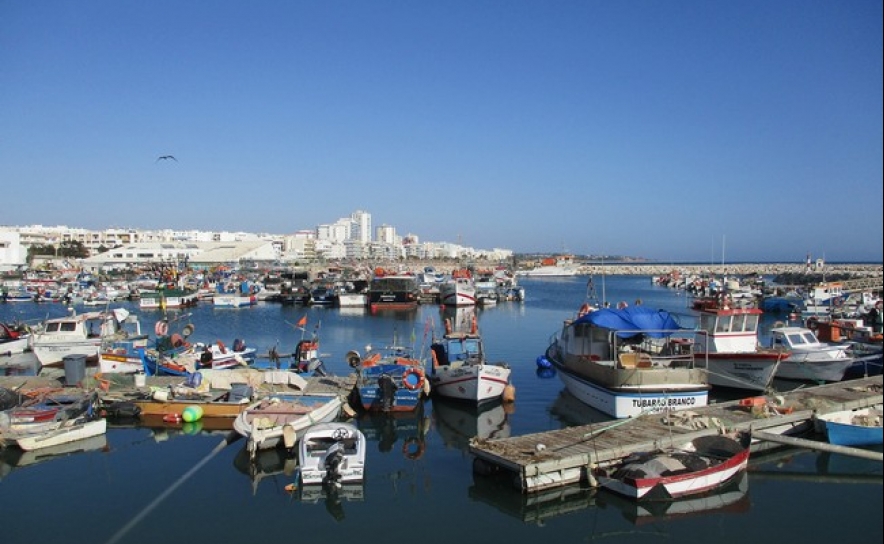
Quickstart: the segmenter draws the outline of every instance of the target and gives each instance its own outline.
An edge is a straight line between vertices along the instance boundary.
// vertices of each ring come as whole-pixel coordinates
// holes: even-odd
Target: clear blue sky
[[[430,241],[450,241],[480,248],[638,256],[664,261],[803,260],[807,253],[833,261],[882,261],[882,131],[882,34],[882,0],[691,0],[312,1],[0,0],[0,225],[58,224],[95,229],[112,227],[237,230],[283,234],[332,222],[358,209],[372,213],[374,225],[387,224]],[[179,162],[155,160],[171,153]]]

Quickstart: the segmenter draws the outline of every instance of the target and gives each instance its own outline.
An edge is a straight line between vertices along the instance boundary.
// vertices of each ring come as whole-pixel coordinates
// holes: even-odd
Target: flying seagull
[[[177,159],[172,155],[164,155],[157,158],[156,162],[160,160],[169,160],[169,159],[173,160],[177,162]]]

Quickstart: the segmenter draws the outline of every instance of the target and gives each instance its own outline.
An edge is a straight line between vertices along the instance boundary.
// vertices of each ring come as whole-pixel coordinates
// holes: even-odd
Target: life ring
[[[414,391],[420,389],[423,385],[425,377],[423,372],[420,368],[414,367],[410,367],[403,372],[402,379],[403,386],[407,389]],[[410,380],[411,376],[415,376],[418,378],[414,383]]]
[[[221,340],[217,340],[216,343],[221,353],[227,353],[227,349],[223,342]]]
[[[168,322],[165,320],[158,320],[155,325],[155,332],[157,336],[166,336],[168,333]]]
[[[578,312],[578,317],[582,317],[590,313],[591,309],[590,305],[588,303],[584,303],[580,308]]]
[[[407,459],[414,460],[420,459],[424,454],[426,447],[425,443],[421,441],[416,437],[410,437],[404,441],[402,449],[403,454]]]

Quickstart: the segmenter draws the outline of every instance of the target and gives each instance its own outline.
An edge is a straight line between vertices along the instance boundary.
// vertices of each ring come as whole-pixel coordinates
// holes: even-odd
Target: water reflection
[[[517,490],[507,478],[479,476],[475,475],[473,485],[468,488],[469,499],[491,505],[499,511],[528,523],[532,523],[542,526],[548,519],[566,514],[570,514],[594,507],[596,503],[596,490],[585,486],[571,485],[531,494],[524,494]]]
[[[621,512],[622,516],[634,525],[639,525],[706,514],[745,513],[750,510],[751,506],[748,490],[749,476],[744,472],[725,486],[709,494],[671,501],[636,501],[601,489],[596,496],[596,505],[601,508],[616,508]]]
[[[485,439],[508,438],[511,434],[511,428],[508,418],[507,410],[512,409],[512,405],[504,404],[499,402],[478,407],[473,404],[449,399],[433,398],[433,418],[436,430],[446,445],[455,447],[467,451],[469,447],[470,438],[476,437]]]
[[[25,451],[15,447],[8,447],[0,449],[0,481],[15,469],[26,467],[76,454],[88,452],[108,451],[108,444],[106,435],[101,435],[65,444],[38,449],[33,451]]]
[[[234,466],[239,472],[248,476],[251,482],[253,496],[257,496],[259,488],[270,489],[277,493],[284,493],[289,500],[313,504],[322,503],[329,514],[337,521],[345,520],[344,502],[364,501],[364,483],[346,484],[342,486],[301,486],[299,477],[297,457],[281,448],[259,450],[252,460],[247,448],[243,447],[234,458]]]
[[[422,457],[426,447],[426,436],[430,428],[430,419],[425,413],[425,405],[422,400],[413,412],[368,412],[360,414],[357,418],[356,423],[359,428],[365,435],[369,443],[377,443],[378,450],[382,453],[390,453],[398,450],[404,457],[410,460],[416,460]]]

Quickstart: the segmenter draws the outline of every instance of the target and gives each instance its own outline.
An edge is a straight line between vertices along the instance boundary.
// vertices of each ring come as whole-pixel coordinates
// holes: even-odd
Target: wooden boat
[[[634,500],[653,500],[666,501],[705,494],[725,486],[746,469],[750,452],[751,434],[739,433],[733,436],[717,435],[699,437],[679,447],[645,453],[635,453],[614,466],[598,470],[594,475],[601,487]]]
[[[103,418],[89,418],[81,419],[67,420],[51,429],[40,432],[18,433],[3,434],[3,438],[6,442],[17,446],[24,451],[32,451],[59,446],[105,434],[107,426],[107,420]]]
[[[135,337],[111,341],[103,343],[99,350],[98,359],[99,370],[102,374],[121,373],[134,373],[143,371],[144,367],[142,358],[144,350],[148,349],[149,338],[146,334]]]
[[[288,449],[294,448],[299,434],[307,428],[315,424],[334,420],[340,415],[344,402],[340,395],[287,393],[269,395],[251,404],[236,417],[233,423],[234,430],[247,439],[247,448],[253,455],[257,450],[274,448],[281,445]]]
[[[677,520],[711,514],[744,513],[750,510],[751,503],[748,491],[748,474],[744,470],[737,474],[733,480],[715,491],[699,495],[692,495],[679,500],[665,501],[638,501],[613,493],[598,493],[596,505],[602,508],[613,507],[619,509],[624,517],[636,526]]]
[[[450,318],[445,318],[445,334],[440,338],[434,338],[431,347],[432,364],[429,374],[429,378],[433,395],[478,403],[501,400],[505,389],[510,383],[511,368],[505,363],[488,361],[478,327],[474,309],[469,308],[468,322],[464,328],[453,325]]]
[[[780,363],[792,354],[786,350],[760,347],[758,341],[758,328],[762,311],[756,308],[735,306],[727,296],[699,299],[693,308],[699,312],[699,321],[696,333],[695,352],[695,366],[708,370],[709,383],[713,386],[764,392],[769,389]]]
[[[329,485],[336,486],[364,482],[367,440],[365,436],[355,425],[344,422],[328,422],[311,426],[304,431],[298,445],[298,458],[300,470],[300,479],[303,486]]]
[[[423,362],[414,357],[410,348],[395,345],[383,348],[372,353],[367,353],[364,360],[356,350],[348,352],[346,357],[349,365],[356,371],[356,385],[354,391],[354,404],[360,406],[366,411],[397,412],[407,412],[415,410],[430,393],[430,385],[425,373]]]
[[[17,398],[20,402],[0,413],[0,435],[7,436],[21,434],[37,434],[53,430],[63,423],[89,417],[95,414],[98,398],[97,393],[73,389],[52,388],[44,390],[36,390],[27,395],[11,396],[5,393],[3,398]]]
[[[686,409],[707,406],[709,389],[706,370],[695,366],[691,333],[682,328],[675,318],[665,310],[655,310],[642,306],[594,309],[588,304],[584,304],[575,318],[565,320],[561,330],[538,361],[539,366],[549,365],[555,370],[569,392],[582,402],[615,418],[635,417],[644,413]]]
[[[849,346],[845,344],[838,345],[821,342],[811,329],[805,327],[782,326],[771,328],[771,347],[775,349],[781,349],[790,353],[788,357],[781,360],[775,374],[777,378],[795,380],[836,382],[842,380],[848,368],[854,364],[854,358],[849,352]]]
[[[854,410],[840,411],[816,416],[816,425],[817,431],[825,435],[829,443],[842,446],[880,445],[884,440],[884,434],[882,434],[882,405]]]
[[[229,389],[200,392],[198,388],[186,387],[171,387],[167,390],[143,393],[131,401],[140,409],[140,417],[161,416],[169,416],[181,418],[187,408],[192,407],[199,407],[202,419],[219,419],[227,421],[226,428],[232,429],[234,419],[254,401],[254,392],[252,387],[245,383],[233,383]]]

